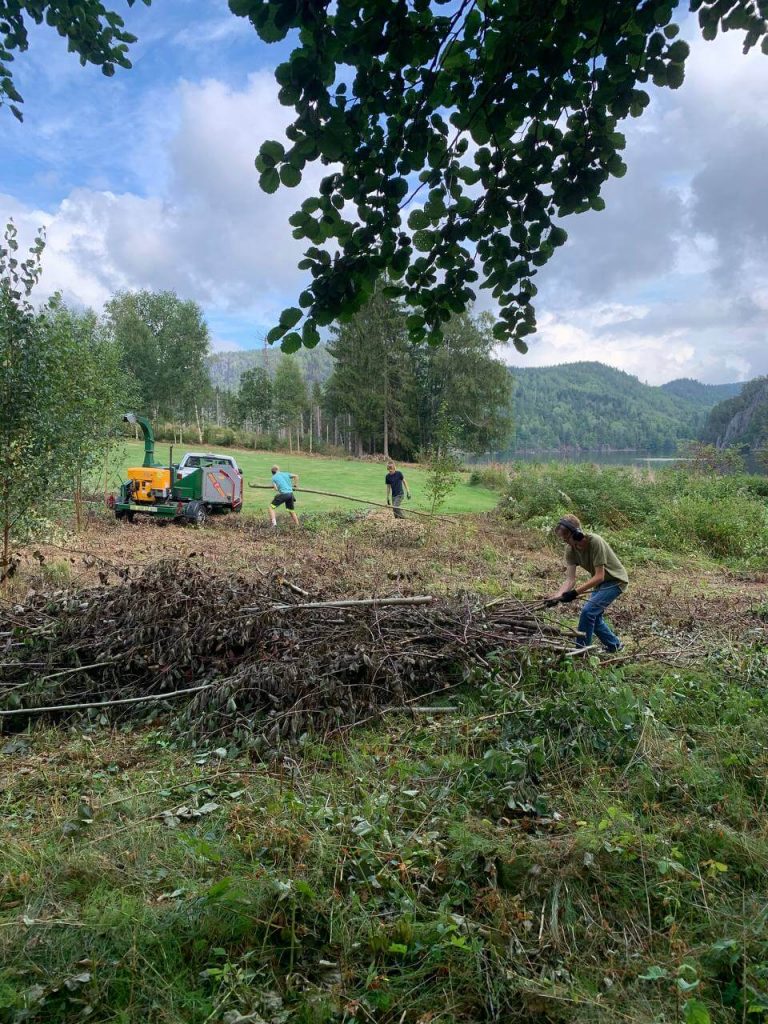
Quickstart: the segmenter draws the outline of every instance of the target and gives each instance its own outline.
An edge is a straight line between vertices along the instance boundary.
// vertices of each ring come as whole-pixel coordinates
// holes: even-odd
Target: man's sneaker
[[[618,653],[624,650],[624,646],[621,642],[617,646],[613,647],[604,647],[603,652],[608,655],[613,655]]]

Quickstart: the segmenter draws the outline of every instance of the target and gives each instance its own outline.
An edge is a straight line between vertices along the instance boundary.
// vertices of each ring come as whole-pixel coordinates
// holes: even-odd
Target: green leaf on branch
[[[289,188],[298,186],[301,182],[302,174],[297,168],[290,164],[283,164],[280,169],[279,177],[282,184]]]
[[[700,1000],[695,999],[691,999],[686,1001],[683,1007],[683,1019],[686,1024],[711,1024],[711,1017],[707,1008]]]
[[[281,343],[281,350],[285,353],[290,354],[299,350],[302,345],[302,339],[300,334],[296,332],[291,332],[284,337]]]
[[[281,312],[279,320],[280,325],[288,329],[289,329],[296,325],[301,319],[303,314],[300,308],[295,307],[291,307]]]
[[[260,177],[260,186],[263,191],[269,194],[276,192],[280,183],[280,178],[277,170],[273,167],[264,171]]]

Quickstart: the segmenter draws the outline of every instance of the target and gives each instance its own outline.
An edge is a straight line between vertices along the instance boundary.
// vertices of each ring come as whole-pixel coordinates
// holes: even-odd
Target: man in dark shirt
[[[410,501],[411,494],[406,481],[402,473],[396,467],[393,461],[387,462],[387,474],[385,479],[387,494],[387,505],[392,505],[395,519],[405,518],[404,513],[400,507],[403,499],[404,491]]]

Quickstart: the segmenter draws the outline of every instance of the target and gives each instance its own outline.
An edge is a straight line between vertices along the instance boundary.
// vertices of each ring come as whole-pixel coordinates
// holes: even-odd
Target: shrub
[[[716,557],[748,557],[760,554],[768,549],[766,538],[766,515],[760,503],[743,494],[719,495],[717,501],[702,493],[687,493],[674,498],[671,502],[660,505],[653,520],[663,546],[680,550],[699,548]]]
[[[502,492],[509,486],[510,480],[510,476],[507,468],[500,464],[489,464],[489,465],[473,468],[469,478],[469,484],[472,486],[481,486],[492,490],[496,490]]]
[[[227,427],[221,427],[209,424],[204,427],[203,434],[204,442],[208,444],[227,446],[233,445],[235,441],[235,433],[234,429]]]
[[[619,532],[636,548],[676,551],[702,551],[716,558],[758,558],[768,556],[768,511],[764,498],[768,483],[763,478],[737,474],[731,476],[703,475],[678,469],[665,470],[652,476],[623,468],[549,464],[520,468],[512,478],[500,506],[500,511],[509,518],[537,529],[549,530],[564,512],[576,513],[588,529]]]
[[[566,512],[573,512],[586,524],[596,527],[620,529],[643,520],[653,509],[653,498],[647,475],[629,469],[612,467],[603,469],[591,464],[568,465],[545,464],[521,468],[512,478],[507,493],[507,502],[503,510],[512,518],[525,521],[536,516],[558,517]]]

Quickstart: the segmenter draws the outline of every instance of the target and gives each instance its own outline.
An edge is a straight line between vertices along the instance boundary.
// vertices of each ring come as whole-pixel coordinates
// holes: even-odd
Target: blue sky
[[[23,126],[0,110],[0,218],[14,217],[25,238],[44,223],[49,237],[40,296],[59,289],[71,303],[99,308],[118,288],[170,288],[201,303],[217,350],[258,345],[282,307],[294,301],[303,277],[295,268],[301,251],[286,220],[322,176],[320,167],[309,172],[299,189],[260,194],[253,159],[263,139],[281,135],[291,113],[278,105],[272,72],[291,44],[263,45],[246,20],[235,18],[221,0],[156,0],[149,9],[140,3],[124,12],[127,24],[140,40],[132,49],[133,69],[108,79],[67,52],[64,41],[48,28],[33,29],[29,51],[16,59],[15,82],[25,98]],[[568,219],[569,242],[539,277],[539,328],[527,357],[501,353],[512,364],[541,365],[596,358],[657,384],[680,375],[717,383],[768,373],[768,191],[763,183],[768,149],[768,59],[757,52],[745,58],[735,37],[704,44],[692,23],[684,30],[694,47],[683,89],[655,94],[646,117],[626,123],[629,173],[606,188],[607,211]]]

